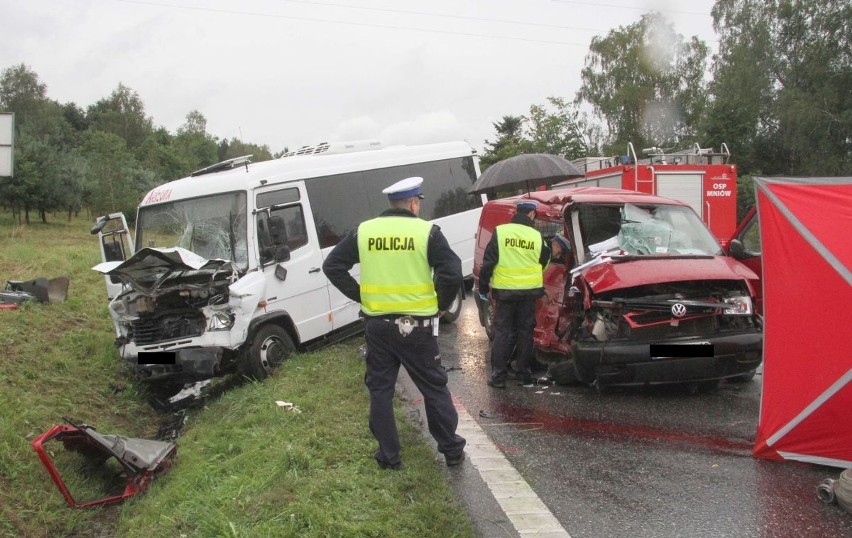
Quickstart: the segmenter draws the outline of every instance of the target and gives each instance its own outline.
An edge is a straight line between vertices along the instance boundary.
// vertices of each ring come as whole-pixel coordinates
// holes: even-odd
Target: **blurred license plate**
[[[650,345],[650,359],[679,358],[714,357],[714,345],[708,342],[695,342],[697,343],[675,344],[654,344]]]
[[[166,351],[160,351],[158,352],[139,352],[137,360],[138,364],[148,364],[171,365],[175,364],[176,353],[173,351],[170,352]]]

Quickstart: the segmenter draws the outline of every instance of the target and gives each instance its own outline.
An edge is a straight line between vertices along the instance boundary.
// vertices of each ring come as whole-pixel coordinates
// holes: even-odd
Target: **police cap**
[[[423,182],[423,177],[410,177],[405,179],[401,180],[386,188],[382,192],[388,195],[389,200],[401,200],[415,197],[424,198],[421,187]]]
[[[533,210],[537,210],[537,203],[531,200],[524,200],[516,203],[517,211],[526,213]]]
[[[561,235],[558,234],[554,236],[554,239],[560,244],[562,248],[566,251],[570,250],[570,244],[568,240],[568,239]]]

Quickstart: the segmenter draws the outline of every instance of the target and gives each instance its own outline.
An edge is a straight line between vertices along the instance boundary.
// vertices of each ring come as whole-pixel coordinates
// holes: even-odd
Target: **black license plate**
[[[705,342],[691,344],[650,344],[650,359],[677,358],[714,357],[714,348],[713,344]]]
[[[176,353],[173,351],[161,351],[157,352],[138,352],[137,364],[154,364],[171,365],[175,364]]]

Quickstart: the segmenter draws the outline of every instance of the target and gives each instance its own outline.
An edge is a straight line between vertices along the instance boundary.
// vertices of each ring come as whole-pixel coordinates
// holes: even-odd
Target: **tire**
[[[493,302],[489,301],[484,306],[485,309],[483,318],[485,323],[484,324],[485,331],[488,338],[492,341],[494,340],[496,334],[495,323],[495,311]]]
[[[267,323],[259,328],[253,339],[252,343],[245,349],[240,358],[240,372],[249,379],[262,380],[266,378],[295,352],[295,346],[291,338],[285,329],[272,323]]]
[[[460,287],[454,300],[444,314],[441,319],[447,323],[451,323],[457,320],[461,312],[463,304],[464,294],[463,290]]]
[[[577,376],[573,360],[566,360],[564,361],[550,364],[548,370],[548,374],[555,383],[562,385],[578,385],[582,383]]]
[[[598,386],[600,391],[600,386],[596,384],[597,376],[594,371],[593,367],[584,367],[576,363],[573,359],[569,362],[574,365],[574,374],[579,384],[590,385],[594,383]]]
[[[547,371],[551,365],[569,360],[565,355],[561,354],[544,352],[536,348],[534,351],[534,356],[531,362],[530,367],[535,371]]]

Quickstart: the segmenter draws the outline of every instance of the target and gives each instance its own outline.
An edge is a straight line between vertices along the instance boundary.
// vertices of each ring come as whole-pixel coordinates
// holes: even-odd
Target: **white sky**
[[[63,103],[71,101],[84,108],[107,96],[122,83],[138,93],[154,123],[174,133],[191,110],[198,110],[208,119],[207,131],[215,136],[268,145],[273,152],[328,141],[379,139],[384,145],[424,143],[464,139],[481,152],[485,139],[495,140],[493,124],[506,115],[526,115],[533,104],[544,104],[550,95],[572,100],[580,84],[580,73],[592,37],[635,22],[648,10],[662,11],[686,40],[695,35],[716,49],[710,10],[714,1],[621,0],[595,1],[539,0],[283,0],[0,0],[0,70],[23,62],[38,74],[50,98]]]

